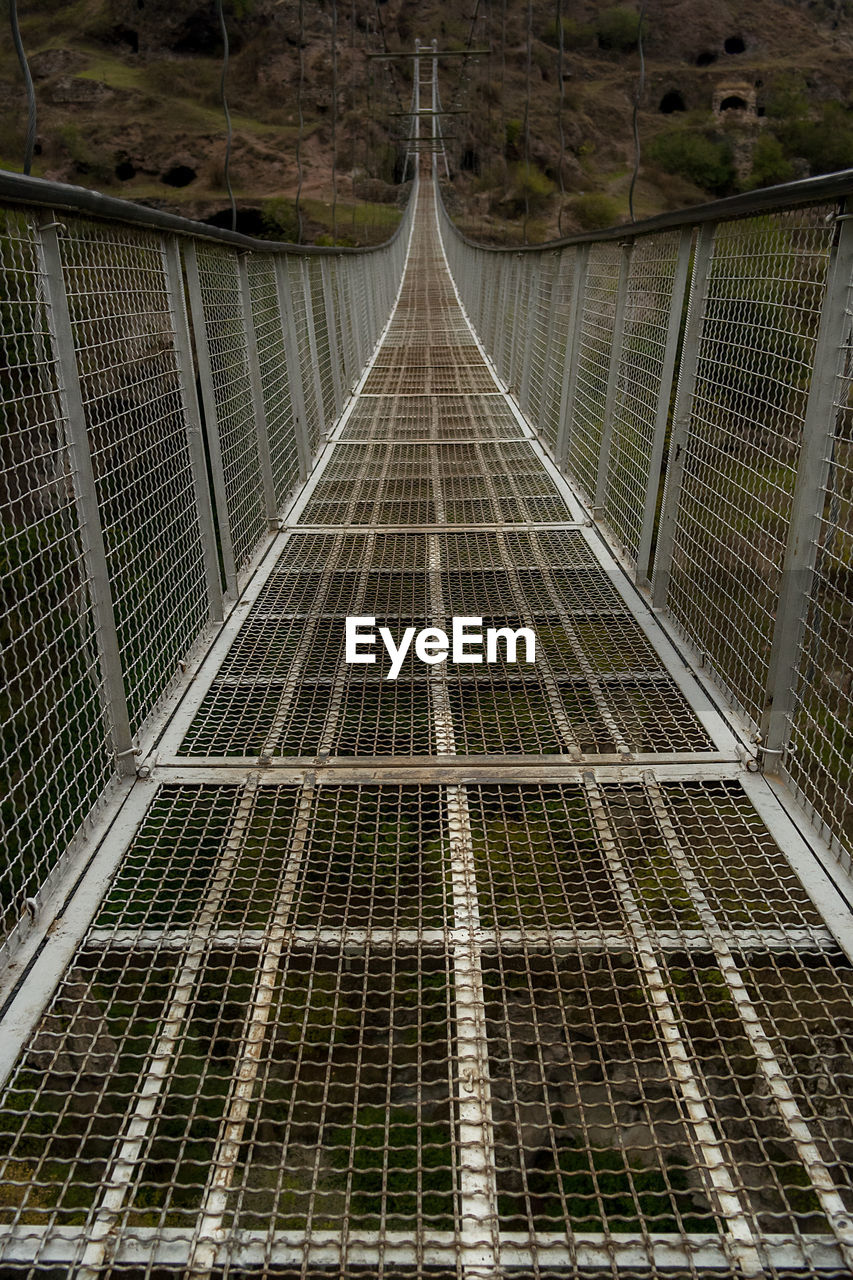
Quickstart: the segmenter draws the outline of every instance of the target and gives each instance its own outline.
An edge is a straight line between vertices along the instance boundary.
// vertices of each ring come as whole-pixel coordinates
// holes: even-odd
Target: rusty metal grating
[[[578,531],[523,533],[297,535],[288,543],[200,704],[181,746],[182,756],[372,756],[521,754],[582,756],[704,752],[713,748],[710,740]],[[386,680],[390,662],[380,645],[375,665],[351,665],[344,662],[345,617],[361,615],[396,621],[396,630],[440,624],[449,632],[452,616],[481,616],[485,627],[532,627],[540,645],[536,664],[423,667],[409,651],[396,681]],[[444,740],[445,721],[455,746]]]
[[[370,444],[338,443],[303,512],[302,519],[306,524],[406,525],[551,522],[569,521],[572,515],[559,487],[528,440],[424,445],[377,442]]]
[[[628,1247],[654,1272],[657,1252],[747,1264],[761,1233],[802,1266],[836,1251],[841,1218],[851,1205],[850,967],[737,782],[661,784],[649,773],[631,783],[428,785],[162,785],[0,1103],[0,1155],[9,1275],[44,1257],[104,1273],[124,1260],[210,1272],[221,1252],[263,1271],[270,1258],[388,1276],[407,1263],[417,1273],[488,1252],[496,1265],[525,1253],[551,1273],[580,1248],[599,1265]],[[485,1089],[472,1086],[475,1062],[487,1068]]]
[[[572,524],[564,493],[492,379],[456,301],[424,184],[402,294],[379,355],[271,565],[264,565],[178,710],[132,825],[115,835],[111,867],[71,945],[58,918],[59,979],[0,1094],[0,1275],[36,1278],[335,1277],[489,1280],[529,1277],[842,1276],[853,1266],[853,967],[821,915],[830,900],[756,798],[756,779],[737,764],[733,737],[606,560],[592,530]],[[344,618],[372,614],[396,633],[476,614],[486,626],[532,627],[540,645],[536,665],[424,666],[408,658],[394,682],[381,646],[375,668],[344,663]],[[567,295],[559,264],[535,282],[509,257],[501,261],[503,305],[535,326],[535,363],[522,397],[556,436],[549,318]],[[579,417],[604,393],[605,320],[614,307],[616,249],[592,250],[579,363]],[[369,329],[369,278],[360,259],[343,258],[327,282]],[[333,345],[351,373],[357,331],[341,305],[314,333],[330,368]],[[297,325],[332,296],[315,266],[292,261]],[[494,337],[508,375],[523,375],[508,323]],[[329,377],[314,388],[313,435],[336,390]],[[260,371],[270,414],[277,407],[275,361]],[[260,333],[271,287],[254,276]],[[591,463],[570,433],[569,452],[584,481]],[[217,324],[233,304],[230,274],[215,308]]]
[[[509,406],[491,396],[485,397],[469,394],[458,395],[411,397],[393,396],[359,399],[341,435],[341,441],[393,440],[397,443],[411,441],[452,441],[458,439],[522,439],[524,434]]]

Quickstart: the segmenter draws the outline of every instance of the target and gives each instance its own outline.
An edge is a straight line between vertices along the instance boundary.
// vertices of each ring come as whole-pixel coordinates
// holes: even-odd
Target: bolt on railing
[[[413,201],[390,242],[365,251],[276,246],[58,184],[0,174],[0,317],[3,326],[0,383],[5,429],[0,436],[0,579],[5,617],[0,669],[0,784],[3,834],[0,838],[0,951],[27,932],[49,887],[71,864],[66,854],[151,741],[164,702],[266,547],[368,359],[391,310],[404,266]]]
[[[850,335],[853,300],[853,171],[845,171],[539,247],[501,250],[472,243],[455,228],[442,205],[439,212],[446,253],[464,305],[493,364],[561,468],[659,611],[681,635],[744,720],[764,770],[782,775],[847,865],[853,848],[853,714],[850,700],[853,617],[853,340]]]

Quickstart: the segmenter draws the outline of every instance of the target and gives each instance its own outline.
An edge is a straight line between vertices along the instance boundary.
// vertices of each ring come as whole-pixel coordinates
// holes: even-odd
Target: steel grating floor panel
[[[166,727],[149,781],[135,784],[125,817],[81,876],[68,916],[46,940],[37,967],[46,1007],[21,1040],[0,1104],[0,1276],[44,1278],[359,1277],[501,1280],[552,1277],[842,1277],[853,1265],[853,976],[842,918],[848,910],[760,779],[739,760],[736,737],[589,529],[573,522],[567,492],[493,378],[459,306],[443,258],[428,184],[423,184],[401,296],[373,366],[284,531]],[[398,636],[406,626],[450,628],[454,615],[537,634],[537,663],[423,666],[408,656],[393,681],[382,648],[373,667],[344,662],[344,619],[370,615]]]

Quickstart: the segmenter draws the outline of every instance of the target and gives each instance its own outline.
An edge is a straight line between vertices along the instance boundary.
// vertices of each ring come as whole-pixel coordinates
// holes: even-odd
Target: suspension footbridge
[[[4,630],[0,1255],[3,1276],[845,1276],[853,1263],[849,645],[851,221],[843,209],[851,175],[801,183],[545,248],[508,252],[473,246],[454,230],[431,180],[419,179],[396,238],[369,253],[275,248],[84,193],[3,177]],[[402,656],[395,679],[381,644],[372,663],[347,660],[345,619],[433,638]],[[454,621],[499,635],[492,661],[435,660]],[[506,632],[536,636],[535,662],[513,661]]]

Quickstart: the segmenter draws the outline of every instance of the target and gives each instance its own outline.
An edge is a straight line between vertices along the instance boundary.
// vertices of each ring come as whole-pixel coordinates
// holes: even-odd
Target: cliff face
[[[631,113],[639,75],[636,11],[629,5],[563,2],[562,57],[555,0],[530,5],[524,0],[484,0],[461,11],[434,0],[337,0],[337,116],[333,135],[332,0],[305,0],[301,28],[298,0],[233,0],[225,5],[232,53],[227,86],[234,127],[232,177],[246,230],[292,231],[299,145],[307,236],[331,232],[333,141],[337,151],[337,235],[355,242],[383,237],[392,225],[406,130],[399,113],[411,100],[411,65],[370,59],[384,48],[409,51],[416,35],[445,49],[490,46],[491,55],[441,63],[442,106],[459,111],[445,120],[458,209],[477,233],[498,239],[526,234],[532,239],[624,218],[633,159]],[[853,0],[649,0],[644,32],[647,77],[639,115],[644,158],[634,203],[640,216],[744,187],[853,163]],[[213,0],[75,0],[25,0],[18,5],[40,109],[35,172],[204,218],[225,217],[223,120],[219,97],[222,44]],[[0,88],[6,108],[0,128],[0,165],[20,169],[25,125],[24,85],[8,42],[0,56]]]

